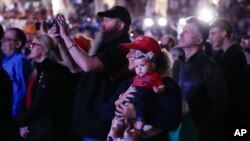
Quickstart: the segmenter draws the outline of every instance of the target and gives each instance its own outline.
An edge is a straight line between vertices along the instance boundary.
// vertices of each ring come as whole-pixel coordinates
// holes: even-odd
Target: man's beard
[[[93,56],[101,46],[104,43],[106,43],[114,40],[120,37],[122,35],[118,33],[117,34],[117,30],[109,30],[111,31],[100,32],[97,36],[94,42],[92,48],[91,46],[89,53],[87,53],[91,56]]]

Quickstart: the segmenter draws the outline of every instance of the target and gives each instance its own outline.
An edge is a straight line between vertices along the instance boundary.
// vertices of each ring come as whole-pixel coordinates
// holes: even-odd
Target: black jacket
[[[40,141],[38,140],[47,141],[65,141],[69,140],[70,115],[72,99],[72,94],[71,89],[72,87],[70,71],[65,67],[46,58],[42,63],[35,64],[37,71],[37,77],[32,91],[31,100],[31,106],[24,111],[17,119],[17,121],[20,127],[28,126],[30,131],[27,138],[28,141]]]
[[[234,44],[228,48],[219,61],[219,65],[220,65],[225,75],[225,78],[228,92],[229,96],[229,110],[230,124],[234,124],[237,123],[242,122],[242,118],[244,117],[242,108],[243,106],[244,95],[243,94],[243,87],[242,83],[243,79],[242,73],[243,75],[243,69],[246,67],[247,63],[244,53],[242,51],[240,46],[236,44]]]
[[[0,67],[0,116],[0,140],[6,140],[13,141],[17,140],[17,130],[14,126],[11,114],[12,102],[12,92],[11,81],[7,73]]]
[[[219,68],[214,61],[210,60],[202,51],[199,51],[192,56],[191,56],[189,60],[185,62],[186,61],[180,61],[176,63],[173,71],[174,78],[178,83],[181,89],[182,94],[182,98],[187,101],[190,109],[190,112],[194,120],[195,125],[198,127],[200,137],[210,139],[212,140],[213,136],[217,136],[218,132],[216,130],[223,126],[222,123],[224,117],[227,110],[228,102],[225,85],[224,78]]]

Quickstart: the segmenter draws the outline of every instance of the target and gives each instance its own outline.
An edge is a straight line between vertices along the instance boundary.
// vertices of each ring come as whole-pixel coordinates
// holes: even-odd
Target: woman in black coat
[[[34,39],[29,49],[31,52],[29,57],[35,62],[34,66],[35,66],[37,72],[36,78],[33,85],[30,97],[30,101],[26,101],[26,103],[30,103],[26,110],[18,117],[17,121],[20,127],[20,132],[21,136],[25,137],[27,141],[65,141],[69,140],[69,136],[70,116],[72,95],[71,88],[72,84],[70,71],[63,65],[58,61],[56,50],[56,44],[50,36],[46,35],[37,35]]]

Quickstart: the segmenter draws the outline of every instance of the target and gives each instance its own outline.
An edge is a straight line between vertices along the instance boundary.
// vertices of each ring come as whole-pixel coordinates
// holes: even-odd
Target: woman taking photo
[[[27,109],[18,117],[17,121],[19,125],[20,129],[20,133],[22,137],[26,138],[26,141],[58,141],[56,140],[64,141],[69,140],[69,128],[71,99],[72,95],[71,88],[71,75],[69,70],[63,65],[59,62],[56,49],[57,49],[56,44],[50,36],[43,34],[45,35],[37,35],[30,46],[30,53],[29,57],[34,61],[34,65],[36,69],[36,78],[34,82],[30,91],[31,94],[28,94],[26,104]]]

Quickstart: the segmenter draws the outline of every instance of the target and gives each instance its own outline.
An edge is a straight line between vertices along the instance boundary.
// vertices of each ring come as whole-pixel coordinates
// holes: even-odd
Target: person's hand
[[[22,138],[26,138],[27,135],[29,131],[28,132],[28,127],[26,126],[24,127],[19,128],[19,133]]]
[[[57,40],[62,38],[60,36],[60,31],[59,27],[55,24],[48,30],[48,35]]]
[[[64,16],[65,15],[59,14],[57,14],[56,19],[60,29],[60,34],[62,38],[66,38],[69,37],[70,33],[69,32],[69,28],[66,22],[66,20]]]
[[[160,90],[157,86],[153,86],[153,90],[155,93],[159,93],[160,91]]]
[[[123,109],[124,109],[122,114],[124,114],[122,115],[126,118],[132,119],[136,117],[136,112],[135,108],[133,104],[129,102],[126,103],[121,106]]]
[[[128,119],[132,119],[136,117],[136,112],[133,104],[128,102],[124,104],[120,104],[122,105],[116,107],[116,109],[115,114],[118,120]]]
[[[115,101],[115,105],[116,107],[120,106],[120,105],[130,101],[131,98],[134,98],[133,94],[130,93],[136,92],[135,88],[132,86],[130,86],[127,91],[122,94],[120,94],[119,98]]]
[[[134,97],[132,93],[136,91],[134,87],[130,86],[128,90],[119,96],[118,100],[115,101],[116,109],[115,115],[121,119],[128,118],[134,118],[135,112],[133,104],[129,103],[130,99]]]

